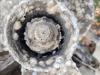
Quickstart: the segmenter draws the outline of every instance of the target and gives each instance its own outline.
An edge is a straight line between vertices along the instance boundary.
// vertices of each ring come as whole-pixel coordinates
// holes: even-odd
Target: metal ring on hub
[[[78,34],[77,21],[75,17],[67,8],[63,7],[59,1],[57,3],[56,0],[30,0],[21,3],[15,7],[9,16],[9,17],[7,20],[5,31],[5,38],[7,42],[7,47],[9,51],[17,62],[19,63],[26,69],[37,71],[48,71],[48,70],[60,67],[63,65],[64,66],[68,59],[70,59],[75,47],[77,43],[78,38]],[[43,16],[47,18],[44,20]],[[45,30],[46,29],[48,30]]]

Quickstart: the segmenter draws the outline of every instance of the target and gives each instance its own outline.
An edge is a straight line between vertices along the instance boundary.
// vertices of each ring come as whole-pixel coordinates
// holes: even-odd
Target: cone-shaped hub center
[[[35,51],[39,53],[45,53],[51,51],[55,49],[59,46],[60,38],[60,33],[58,31],[57,24],[52,21],[52,20],[45,17],[41,17],[43,18],[36,18],[31,20],[31,22],[28,22],[26,27],[25,36],[26,43],[31,49],[31,50]]]
[[[52,37],[51,33],[52,35],[52,32],[49,26],[44,24],[41,24],[37,26],[35,30],[35,38],[39,41],[43,43],[44,43],[50,40],[50,37]]]

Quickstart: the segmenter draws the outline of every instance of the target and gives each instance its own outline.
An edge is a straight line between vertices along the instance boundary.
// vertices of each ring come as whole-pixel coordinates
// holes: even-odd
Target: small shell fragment
[[[54,59],[50,58],[52,59],[48,59],[46,62],[47,65],[51,65],[54,61]]]
[[[20,29],[22,25],[21,25],[20,21],[16,21],[14,25],[14,30],[19,30]]]
[[[13,37],[14,40],[18,40],[18,36],[19,37],[17,33],[15,33],[14,32]]]
[[[36,65],[37,64],[37,60],[34,58],[30,58],[30,64],[32,64],[32,66]]]

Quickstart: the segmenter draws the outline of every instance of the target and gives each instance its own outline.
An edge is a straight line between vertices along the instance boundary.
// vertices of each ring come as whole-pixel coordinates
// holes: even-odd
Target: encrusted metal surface
[[[94,36],[95,34],[91,26],[93,24],[94,20],[94,13],[93,0],[6,0],[2,0],[0,3],[0,17],[1,29],[0,36],[1,40],[2,49],[7,50],[8,50],[13,57],[22,67],[22,74],[24,75],[28,73],[28,75],[56,75],[81,75],[80,72],[81,70],[82,75],[84,75],[83,72],[85,71],[83,65],[89,67],[89,71],[92,70],[91,73],[94,74],[95,69],[98,65],[97,61],[92,55],[94,52],[96,48],[96,44],[99,39],[97,41]]]
[[[62,66],[63,65],[70,59],[72,55],[77,42],[79,31],[78,29],[76,17],[72,14],[71,16],[71,14],[67,8],[64,10],[65,9],[64,7],[60,8],[58,2],[51,0],[52,1],[45,0],[47,1],[37,1],[39,0],[33,1],[29,0],[21,3],[12,10],[14,11],[10,14],[5,27],[5,39],[7,40],[6,45],[8,48],[10,52],[15,59],[17,61],[25,68],[30,70],[41,71],[48,71],[53,69],[54,68],[56,69],[57,67],[54,66],[59,65],[58,68]],[[49,11],[53,9],[54,8],[50,8],[51,3],[52,4],[54,4],[55,8],[59,8],[60,9],[56,9],[56,11]],[[45,32],[44,29],[45,31],[44,27],[42,29],[42,25],[48,28],[49,25],[49,27],[48,31]],[[53,38],[49,41],[46,37],[48,37],[49,36]],[[17,24],[21,25],[23,27],[18,26]],[[45,18],[43,19],[44,16],[48,18],[48,19]],[[52,21],[51,21],[49,21],[49,17],[51,19]],[[45,34],[40,33],[43,31]],[[32,24],[29,23],[31,20]],[[53,21],[52,23],[53,20],[54,22],[56,24],[53,24]],[[17,9],[16,13],[14,10],[16,10]],[[39,20],[38,16],[39,17],[41,18]],[[38,19],[34,19],[34,18],[38,18]],[[34,42],[31,44],[29,43]],[[39,29],[39,26],[41,28]],[[48,34],[49,32],[50,34],[50,35]],[[24,19],[21,18],[26,18]],[[74,23],[73,21],[74,18]],[[19,22],[16,21],[21,21]],[[32,25],[31,27],[29,26]],[[14,24],[14,28],[13,26]],[[35,37],[35,41],[34,39]],[[20,30],[17,30],[18,29]],[[32,33],[34,34],[31,34]],[[15,37],[17,38],[14,38]],[[10,44],[7,44],[8,43]],[[47,50],[49,51],[46,51]]]
[[[27,44],[31,49],[31,50],[35,51],[39,53],[43,53],[50,52],[52,50],[56,49],[59,45],[61,38],[61,33],[59,32],[60,28],[60,26],[56,24],[53,23],[53,21],[45,17],[40,17],[42,18],[37,18],[30,20],[32,21],[27,23],[26,32],[24,33],[25,35],[25,39]]]

